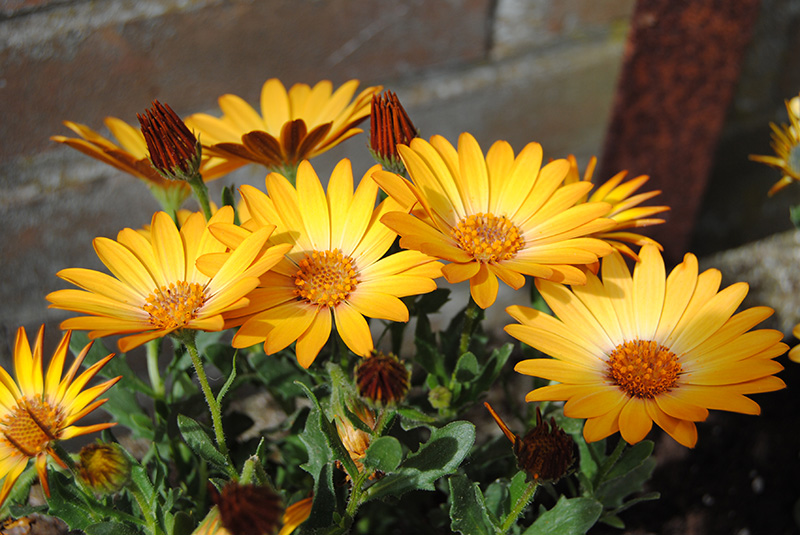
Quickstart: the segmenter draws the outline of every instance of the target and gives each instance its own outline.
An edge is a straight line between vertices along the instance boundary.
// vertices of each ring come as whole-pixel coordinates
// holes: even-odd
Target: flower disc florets
[[[504,216],[496,216],[491,213],[478,213],[470,215],[458,222],[456,226],[452,228],[451,235],[463,250],[482,263],[488,263],[511,259],[524,246],[524,242],[520,235],[519,229],[508,219]]]

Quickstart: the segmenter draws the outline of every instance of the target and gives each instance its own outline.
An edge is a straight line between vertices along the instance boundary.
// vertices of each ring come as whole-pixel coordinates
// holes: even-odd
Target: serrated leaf
[[[456,475],[448,479],[450,491],[450,509],[451,529],[465,535],[494,535],[497,531],[497,526],[492,522],[488,513],[484,497],[477,482],[471,482],[465,475]]]
[[[97,521],[92,516],[92,509],[76,486],[62,474],[57,472],[51,472],[49,476],[50,496],[46,498],[49,508],[48,514],[62,519],[70,529],[82,530]]]
[[[225,456],[217,449],[209,435],[199,423],[193,419],[180,413],[177,418],[178,427],[185,442],[192,450],[196,454],[202,459],[219,469],[225,469],[227,462]]]
[[[386,473],[392,472],[401,464],[403,457],[403,449],[401,444],[396,438],[389,436],[375,438],[370,444],[362,461],[364,465],[376,470]]]
[[[539,515],[534,523],[525,531],[522,535],[583,535],[597,522],[603,510],[603,505],[591,498],[581,497],[569,499],[562,495],[552,509],[545,511]]]
[[[342,443],[334,424],[326,416],[316,396],[304,383],[298,383],[312,402],[312,408],[307,418],[305,431],[300,438],[308,449],[309,461],[307,470],[306,466],[301,467],[316,478],[322,466],[332,461],[337,460],[343,464],[347,473],[355,476],[358,470],[349,454]]]
[[[409,455],[396,471],[379,480],[366,491],[367,500],[393,496],[397,497],[411,490],[434,490],[434,481],[455,471],[469,452],[475,440],[475,427],[471,422],[455,421],[441,428],[433,430],[428,441],[421,445],[418,451]]]

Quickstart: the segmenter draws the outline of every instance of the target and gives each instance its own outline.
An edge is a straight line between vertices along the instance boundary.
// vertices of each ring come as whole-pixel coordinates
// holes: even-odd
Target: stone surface
[[[722,287],[741,281],[749,283],[750,289],[746,299],[742,306],[747,307],[765,305],[775,309],[775,315],[760,326],[778,329],[790,336],[792,328],[800,322],[800,309],[798,298],[800,294],[800,272],[796,269],[800,262],[800,231],[790,231],[777,234],[755,242],[700,259],[701,269],[716,268],[722,272],[723,278]]]

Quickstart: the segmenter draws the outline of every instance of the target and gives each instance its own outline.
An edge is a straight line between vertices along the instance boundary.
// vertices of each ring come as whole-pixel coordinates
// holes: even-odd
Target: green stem
[[[272,170],[276,171],[283,176],[294,186],[296,185],[296,180],[297,172],[299,164],[286,163],[285,165],[280,167]]]
[[[536,480],[531,480],[524,492],[518,499],[513,508],[509,513],[497,534],[506,534],[516,522],[523,510],[528,506],[532,499],[539,484]]]
[[[187,348],[197,375],[203,393],[210,411],[217,444],[219,450],[224,456],[228,457],[228,450],[225,439],[222,424],[221,409],[212,391],[205,372],[204,367],[197,350],[195,336],[195,331],[190,329],[183,329],[173,333],[173,336]]]
[[[460,340],[459,351],[459,356],[467,352],[469,348],[469,345],[474,328],[474,323],[479,313],[477,304],[471,296],[465,312],[464,324]]]
[[[208,189],[202,177],[198,172],[187,182],[191,185],[194,194],[198,201],[203,211],[205,217],[208,222],[212,215],[209,200]]]
[[[165,394],[164,383],[158,365],[158,359],[161,347],[161,337],[147,342],[145,346],[146,350],[147,368],[150,381],[154,394],[154,398],[163,399]]]

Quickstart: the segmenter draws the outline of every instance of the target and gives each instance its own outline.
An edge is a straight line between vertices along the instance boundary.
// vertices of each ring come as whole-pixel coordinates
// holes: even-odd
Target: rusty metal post
[[[663,243],[667,262],[678,262],[686,251],[706,186],[719,136],[739,76],[741,61],[759,10],[759,0],[638,0],[633,14],[622,68],[598,177],[605,178],[627,168],[633,175],[646,174],[651,175],[650,187],[663,190],[658,204],[669,204],[672,209],[665,224],[649,230],[648,234]]]

